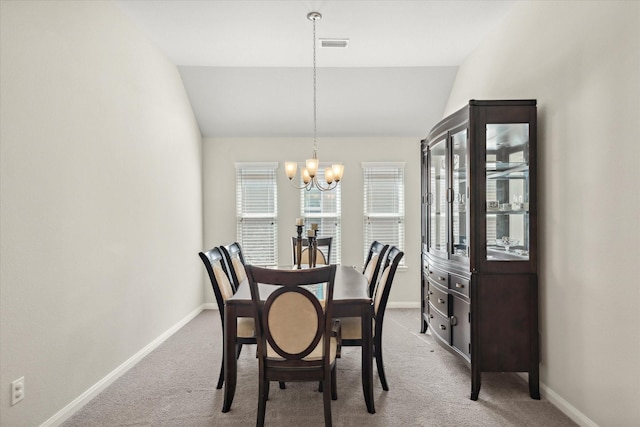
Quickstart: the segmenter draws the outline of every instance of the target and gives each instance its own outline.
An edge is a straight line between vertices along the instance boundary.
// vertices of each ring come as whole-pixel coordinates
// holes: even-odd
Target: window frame
[[[300,189],[300,215],[305,220],[305,229],[311,229],[311,223],[318,221],[318,237],[332,237],[331,259],[328,261],[332,264],[340,264],[342,252],[341,250],[342,230],[342,204],[341,185],[339,182],[337,187],[328,191],[321,191],[314,187],[312,190]],[[320,195],[320,212],[309,212],[305,209],[308,206],[307,202],[312,195]],[[331,166],[330,162],[323,162],[319,165],[316,177],[318,181],[326,186],[326,182],[324,178],[324,169]],[[336,212],[323,212],[323,203],[331,199],[335,200],[334,207]],[[327,228],[322,226],[324,221],[334,222],[334,233],[327,232]],[[300,176],[300,186],[305,185]],[[304,167],[304,165],[298,165]]]
[[[406,238],[406,212],[405,207],[406,201],[405,162],[362,162],[363,178],[363,255],[365,260],[372,241],[377,240],[390,246],[397,246],[400,250],[404,250]],[[375,185],[376,177],[380,182],[384,175],[395,175],[395,179],[390,186],[397,188],[387,195],[380,195],[381,182]],[[377,232],[373,228],[371,223],[384,227],[384,221],[395,220],[398,225],[395,231],[391,228],[383,233]],[[395,208],[392,212],[376,210],[376,205],[371,203],[371,198],[387,197],[389,199],[377,205],[384,206],[391,206]],[[404,256],[398,266],[406,267]]]
[[[236,174],[236,238],[241,247],[246,263],[265,266],[278,266],[278,183],[277,176],[278,162],[235,162]],[[259,194],[266,197],[257,201],[249,201],[245,198],[252,189],[244,184],[251,183],[250,178],[252,173],[256,175],[264,175],[263,184],[258,184],[258,189],[254,189],[254,194]],[[259,240],[260,233],[248,233],[248,220],[256,223],[252,228],[261,232],[266,231],[264,239]],[[252,207],[270,207],[264,212],[247,211],[247,207]],[[267,186],[268,192],[259,186]],[[263,220],[262,224],[258,223]]]

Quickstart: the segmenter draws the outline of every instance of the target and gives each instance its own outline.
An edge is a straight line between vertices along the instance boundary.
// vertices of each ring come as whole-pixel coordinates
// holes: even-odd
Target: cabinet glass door
[[[486,215],[487,261],[529,261],[529,151],[529,125],[525,123],[509,123],[507,124],[486,124]]]
[[[459,257],[468,258],[469,254],[468,249],[468,232],[469,228],[467,218],[467,207],[468,203],[467,194],[468,179],[467,154],[467,130],[465,129],[452,135],[451,139],[452,155],[452,188],[453,192],[452,209],[452,227],[453,241],[452,252],[455,257]]]
[[[446,181],[447,171],[446,140],[442,140],[431,147],[429,154],[429,192],[428,196],[430,224],[429,237],[429,252],[443,252],[439,255],[446,257],[447,243],[447,179]]]

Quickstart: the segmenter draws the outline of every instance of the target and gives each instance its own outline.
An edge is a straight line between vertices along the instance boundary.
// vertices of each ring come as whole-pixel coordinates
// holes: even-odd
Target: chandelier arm
[[[310,181],[310,183],[304,184],[305,185],[299,187],[294,184],[292,179],[289,180],[291,186],[299,190],[305,189],[308,191],[313,187],[309,184],[313,181]]]
[[[327,187],[323,187],[317,179],[317,178],[313,177],[315,178],[311,181],[315,181],[315,186],[321,191],[328,191],[332,190],[336,188],[338,183],[335,181],[334,181],[330,184],[327,185]]]

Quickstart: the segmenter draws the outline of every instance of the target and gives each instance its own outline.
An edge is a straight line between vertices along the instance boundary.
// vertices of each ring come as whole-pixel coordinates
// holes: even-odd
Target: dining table
[[[333,318],[356,317],[361,318],[362,336],[361,362],[362,370],[362,387],[366,406],[369,413],[375,413],[373,390],[373,348],[372,329],[373,307],[372,300],[369,294],[369,286],[366,277],[352,266],[338,265],[334,281]],[[235,392],[237,380],[237,364],[235,343],[237,331],[237,317],[253,317],[253,310],[249,284],[246,278],[238,287],[236,293],[226,301],[224,309],[225,320],[224,325],[224,398],[222,412],[228,412],[231,408]],[[296,267],[277,267],[290,269]]]

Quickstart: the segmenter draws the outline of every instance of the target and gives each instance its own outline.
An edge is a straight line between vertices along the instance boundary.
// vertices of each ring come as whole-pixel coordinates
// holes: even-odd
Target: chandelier
[[[316,22],[322,18],[321,14],[317,12],[309,12],[306,17],[313,23],[313,154],[312,158],[306,160],[305,166],[301,171],[301,175],[304,186],[298,187],[293,183],[293,179],[296,175],[297,167],[297,162],[285,161],[285,172],[290,182],[295,188],[309,191],[315,187],[321,191],[328,191],[336,188],[342,177],[344,169],[343,164],[334,164],[330,167],[325,167],[324,176],[327,185],[325,186],[319,181],[317,176],[319,165],[319,160],[317,157],[317,106],[316,96],[317,86],[316,61]]]

